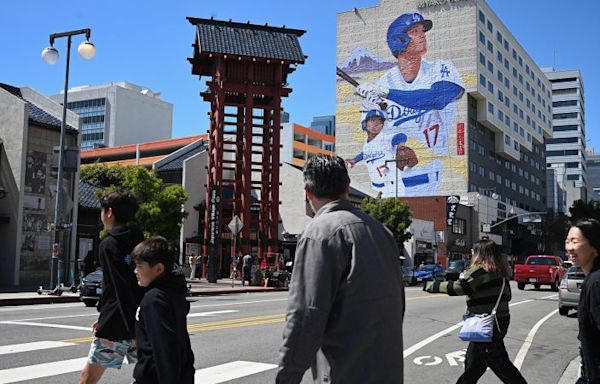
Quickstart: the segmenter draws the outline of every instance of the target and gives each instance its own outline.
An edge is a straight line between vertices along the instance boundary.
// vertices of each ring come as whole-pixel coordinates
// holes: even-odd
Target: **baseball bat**
[[[346,81],[350,84],[355,87],[359,86],[359,83],[353,78],[340,68],[336,66],[336,74],[344,80]],[[379,106],[382,110],[386,110],[387,108],[387,103],[383,102],[382,102],[378,104]]]

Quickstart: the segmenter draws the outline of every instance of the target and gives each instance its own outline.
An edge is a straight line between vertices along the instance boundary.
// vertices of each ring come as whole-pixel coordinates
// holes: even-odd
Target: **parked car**
[[[100,299],[102,292],[102,287],[103,273],[101,269],[98,269],[93,272],[85,276],[82,280],[82,284],[80,290],[80,300],[88,307],[92,307],[96,306]]]
[[[416,285],[416,280],[413,268],[408,266],[402,266],[403,281],[405,285],[409,285],[412,286]]]
[[[466,260],[453,260],[449,262],[448,266],[445,271],[445,278],[449,281],[458,280],[462,272],[469,268],[470,261]]]
[[[577,309],[580,295],[581,287],[585,277],[583,271],[578,267],[570,267],[563,278],[559,287],[559,295],[558,306],[560,315],[567,316],[570,309]]]
[[[526,260],[524,265],[515,265],[514,272],[514,280],[517,281],[517,286],[519,290],[523,290],[526,284],[532,284],[536,290],[542,285],[549,285],[553,291],[557,291],[560,283],[567,270],[563,267],[561,258],[553,255],[529,255]]]
[[[425,264],[418,267],[418,269],[414,272],[414,276],[417,283],[419,282],[423,282],[435,280],[439,280],[443,279],[444,275],[443,269],[440,265],[436,264]]]

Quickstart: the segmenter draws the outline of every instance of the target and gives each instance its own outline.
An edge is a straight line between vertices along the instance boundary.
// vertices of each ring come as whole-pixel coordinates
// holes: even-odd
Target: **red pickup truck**
[[[564,274],[566,273],[566,269],[563,267],[561,258],[553,255],[530,255],[526,260],[524,265],[515,265],[514,270],[514,280],[517,281],[517,286],[519,290],[523,290],[526,284],[532,283],[537,290],[542,285],[550,285],[553,291],[557,291]]]

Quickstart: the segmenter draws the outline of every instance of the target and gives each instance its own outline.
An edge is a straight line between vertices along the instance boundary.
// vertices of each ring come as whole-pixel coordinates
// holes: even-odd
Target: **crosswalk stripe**
[[[0,346],[0,355],[32,351],[39,350],[56,348],[76,345],[78,344],[70,342],[54,341],[37,341],[39,342],[34,342],[19,344],[10,345],[6,345]]]
[[[7,384],[27,381],[80,371],[83,367],[87,360],[87,357],[79,358],[14,368],[0,370],[0,384]],[[246,361],[235,361],[211,367],[196,370],[195,377],[195,383],[202,384],[216,384],[225,382],[273,369],[278,366],[274,364],[259,363]]]
[[[37,379],[47,377],[68,373],[80,371],[83,367],[87,360],[87,356],[82,358],[79,358],[53,362],[7,369],[0,370],[0,384],[6,384]]]
[[[5,324],[24,325],[42,327],[58,328],[63,329],[78,330],[90,332],[92,330],[91,327],[86,327],[66,325],[47,323],[26,322],[16,321],[0,321],[0,324]]]
[[[195,383],[200,384],[217,384],[262,372],[276,368],[278,365],[243,361],[236,361],[207,368],[196,370],[195,377]]]
[[[236,310],[222,310],[220,311],[205,312],[195,313],[191,313],[187,315],[188,318],[199,317],[205,317],[214,316],[220,314],[236,313],[240,311]]]

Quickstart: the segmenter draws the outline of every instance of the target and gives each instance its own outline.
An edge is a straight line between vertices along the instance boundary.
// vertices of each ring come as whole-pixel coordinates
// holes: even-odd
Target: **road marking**
[[[531,299],[527,299],[529,300],[526,300],[519,302],[511,304],[508,305],[510,306],[514,306],[527,303],[535,301],[536,300]]]
[[[79,358],[53,362],[0,370],[0,384],[5,384],[26,381],[68,373],[80,371],[88,360],[87,356],[82,358]]]
[[[423,340],[404,350],[403,357],[405,358],[409,356],[418,350],[441,337],[446,335],[459,328],[462,326],[463,322],[461,322],[456,324],[441,331]],[[509,304],[509,306],[514,306],[528,302],[532,301],[534,300],[525,300],[517,303]]]
[[[9,354],[39,350],[56,348],[76,345],[77,344],[72,342],[52,341],[40,341],[38,342],[33,342],[21,344],[7,345],[0,346],[0,355]]]
[[[187,328],[189,333],[194,333],[203,332],[226,329],[245,327],[260,325],[281,323],[285,321],[285,314],[276,314],[272,315],[260,316],[232,319],[206,323],[188,324]],[[81,343],[88,343],[92,341],[94,337],[79,337],[81,338],[76,338],[61,340],[62,342]]]
[[[537,332],[543,323],[559,311],[556,309],[547,315],[538,321],[530,331],[515,358],[514,363],[515,367],[520,370],[521,368],[527,353],[532,343],[534,337]]]
[[[423,356],[420,356],[414,359],[413,362],[418,365],[431,366],[433,366],[441,364],[443,360],[440,357],[436,356],[432,356],[427,355]]]
[[[540,299],[550,299],[558,297],[558,294],[554,294],[549,296],[543,297]]]
[[[199,317],[207,317],[214,316],[219,314],[236,313],[240,311],[236,310],[223,310],[221,311],[204,312],[196,313],[192,313],[187,315],[188,318]]]
[[[445,354],[445,356],[450,366],[458,366],[460,362],[461,363],[464,363],[466,354],[466,349],[460,349],[462,350],[452,352]]]
[[[57,324],[43,323],[30,322],[14,321],[0,321],[0,324],[26,325],[31,326],[44,327],[55,328],[66,329],[86,331],[92,331],[91,327],[85,327],[66,325]]]
[[[57,316],[43,317],[35,318],[21,319],[13,320],[11,321],[18,322],[36,321],[45,320],[51,320],[60,319],[73,318],[86,317],[90,317],[94,316],[98,317],[98,313],[96,312],[97,313],[85,314],[73,315]]]
[[[438,294],[440,295],[436,294],[434,295],[431,294],[427,295],[413,297],[411,297],[404,299],[407,301],[417,300],[430,299],[444,297],[447,295]]]
[[[277,368],[277,365],[244,361],[236,361],[207,368],[196,370],[195,377],[195,383],[200,384],[217,384],[258,373]]]

